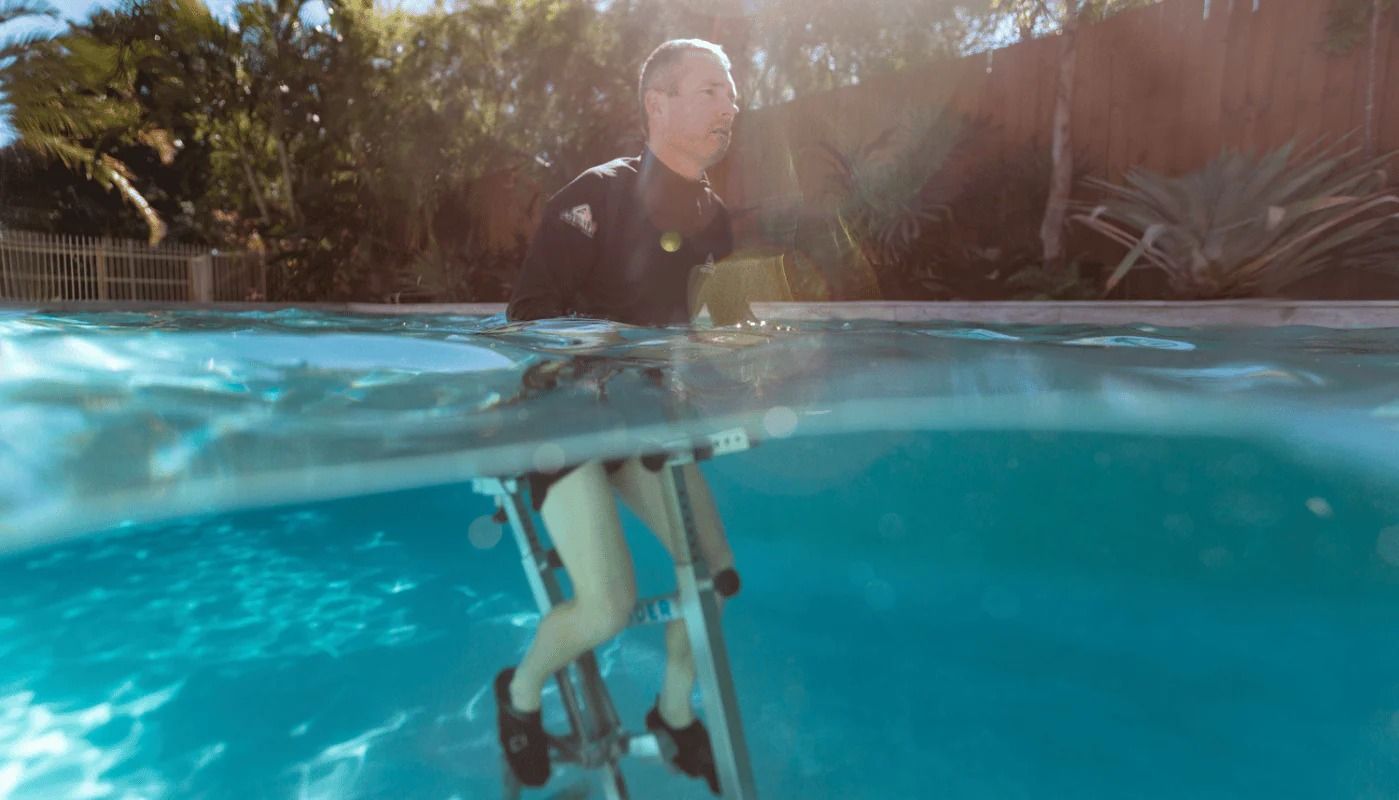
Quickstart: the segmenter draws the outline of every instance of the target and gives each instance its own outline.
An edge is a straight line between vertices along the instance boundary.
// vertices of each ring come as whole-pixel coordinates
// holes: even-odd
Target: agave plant
[[[1131,249],[1106,282],[1105,295],[1139,264],[1164,270],[1174,291],[1187,297],[1214,298],[1267,294],[1336,265],[1356,264],[1355,254],[1372,248],[1372,237],[1386,233],[1399,217],[1399,197],[1385,191],[1384,157],[1347,167],[1352,152],[1338,152],[1336,145],[1294,155],[1292,142],[1259,159],[1228,151],[1198,172],[1173,179],[1134,168],[1126,177],[1126,186],[1093,179],[1088,181],[1108,195],[1103,203],[1073,219]]]

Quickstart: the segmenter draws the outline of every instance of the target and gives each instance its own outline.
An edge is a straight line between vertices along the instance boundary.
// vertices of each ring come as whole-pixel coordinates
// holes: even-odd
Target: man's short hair
[[[658,89],[672,94],[677,90],[678,78],[677,68],[687,52],[705,52],[717,57],[726,71],[732,71],[731,61],[720,45],[701,39],[690,38],[669,40],[661,44],[647,57],[641,69],[638,87],[638,97],[643,131],[650,134],[645,102],[647,90]]]

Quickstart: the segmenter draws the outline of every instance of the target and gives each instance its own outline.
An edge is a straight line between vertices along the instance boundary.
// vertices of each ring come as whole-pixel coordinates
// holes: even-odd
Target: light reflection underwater
[[[762,442],[755,450],[705,463],[744,573],[744,589],[724,621],[762,797],[1385,796],[1399,788],[1399,624],[1398,331],[1269,330],[809,323],[695,331],[637,329],[578,321],[506,326],[500,318],[348,316],[289,311],[238,313],[2,314],[0,330],[0,604],[0,797],[491,797],[500,794],[488,678],[527,644],[536,616],[513,547],[463,480],[478,474],[510,474],[582,456],[619,454],[719,427],[743,425]],[[629,630],[598,652],[621,713],[632,726],[655,697],[664,653],[658,633]],[[643,594],[669,590],[664,552],[627,516]],[[652,763],[627,764],[633,796],[707,797]],[[540,797],[594,797],[596,782],[566,767]]]

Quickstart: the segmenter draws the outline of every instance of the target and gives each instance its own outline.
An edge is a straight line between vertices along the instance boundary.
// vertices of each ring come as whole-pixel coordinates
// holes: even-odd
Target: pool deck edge
[[[1171,327],[1226,326],[1277,326],[1300,325],[1339,328],[1399,327],[1399,300],[1341,301],[1231,300],[1186,302],[1170,301],[923,302],[867,301],[815,303],[769,302],[752,304],[755,312],[761,319],[780,320],[861,319],[906,322],[951,322],[993,324],[1085,324],[1108,325],[1143,324]],[[283,304],[253,303],[173,304],[169,303],[91,302],[24,303],[0,300],[0,309],[58,312],[88,311],[217,309],[227,311],[275,310],[294,307],[329,313],[384,314],[442,314],[489,315],[504,311],[504,303],[422,304],[328,303]]]

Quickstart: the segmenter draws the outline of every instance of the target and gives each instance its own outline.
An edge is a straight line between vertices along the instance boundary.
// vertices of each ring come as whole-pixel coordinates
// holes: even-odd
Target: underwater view
[[[1399,789],[1399,330],[1014,326],[858,321],[651,329],[582,320],[508,324],[502,316],[361,316],[294,310],[0,314],[0,798],[497,798],[503,793],[491,679],[519,659],[539,618],[512,536],[470,478],[508,477],[743,429],[756,446],[702,463],[743,577],[743,589],[723,610],[724,632],[758,792],[762,798],[1278,797],[1391,798]],[[637,729],[659,690],[665,651],[659,628],[630,628],[596,651],[623,724]],[[622,764],[632,798],[705,798],[709,789],[648,759],[626,759]],[[624,511],[642,596],[672,591],[674,575],[662,545]],[[524,797],[603,798],[598,774],[561,764],[549,784]],[[545,727],[566,726],[553,685],[544,698]]]

